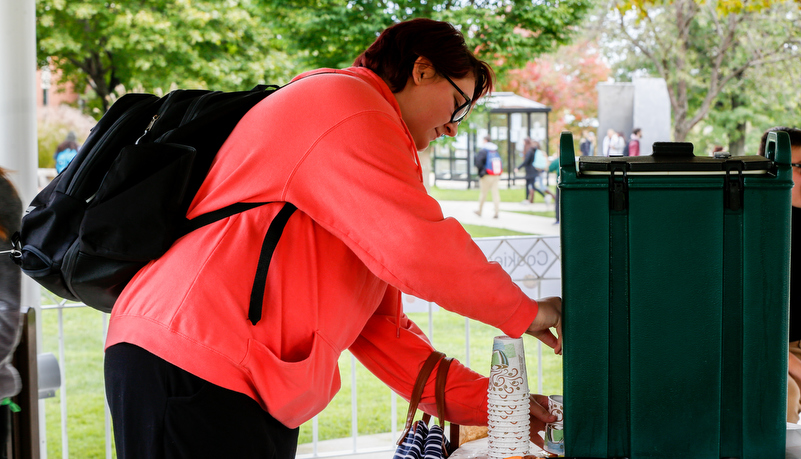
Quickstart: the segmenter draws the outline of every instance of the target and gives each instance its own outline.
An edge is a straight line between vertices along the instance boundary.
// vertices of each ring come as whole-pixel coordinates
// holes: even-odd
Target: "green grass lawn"
[[[357,413],[359,434],[364,435],[391,431],[391,390],[357,362],[358,408]],[[351,381],[350,377],[351,355],[347,352],[338,360],[342,376],[342,387],[329,406],[318,416],[319,440],[348,437],[351,431]],[[465,319],[457,314],[439,308],[432,314],[433,326],[433,343],[437,349],[461,361],[466,362],[465,331]],[[470,367],[486,377],[489,373],[493,338],[503,333],[493,327],[474,321],[470,321]],[[542,392],[546,394],[562,394],[562,357],[553,354],[550,348],[542,346],[543,373]],[[537,392],[539,385],[537,374],[538,355],[536,339],[526,336],[524,340],[526,352],[529,386],[532,392]],[[397,401],[398,424],[395,430],[399,431],[403,426],[408,403],[398,396]],[[428,313],[410,313],[409,317],[424,330],[428,330]],[[301,427],[299,443],[308,443],[312,441],[312,425],[310,421]]]
[[[479,192],[478,188],[464,189],[457,189],[432,187],[429,191],[431,196],[440,201],[478,201],[479,197]],[[501,202],[519,202],[525,199],[525,193],[522,186],[510,189],[503,183],[499,188]],[[535,202],[543,202],[543,198],[539,194],[535,194]],[[549,188],[555,193],[556,187],[552,184]]]
[[[65,360],[66,371],[62,368],[62,376],[67,382],[67,425],[69,457],[82,458],[101,458],[105,457],[103,359],[103,314],[88,307],[67,309],[63,311]],[[63,395],[59,389],[54,397],[45,400],[48,457],[62,457],[60,402]],[[50,352],[59,357],[58,337],[58,312],[54,310],[42,311],[42,348],[39,352]],[[43,305],[51,302],[43,299]]]
[[[69,456],[89,459],[105,457],[103,366],[103,314],[89,308],[71,308],[63,311],[66,370],[62,372],[67,384],[67,430],[69,441]],[[358,430],[360,435],[389,432],[391,428],[391,392],[387,387],[357,362],[356,378],[358,390],[357,413]],[[351,433],[351,356],[346,351],[339,360],[343,386],[330,405],[318,416],[319,440],[349,437]],[[439,308],[432,314],[434,346],[448,355],[465,362],[465,318]],[[470,320],[470,363],[472,368],[483,375],[488,375],[493,336],[501,334],[498,329]],[[62,457],[60,400],[64,394],[57,390],[56,397],[45,400],[48,457]],[[549,394],[562,393],[562,359],[543,346],[543,393]],[[59,357],[58,336],[58,312],[51,310],[42,312],[42,352],[51,352]],[[537,392],[537,340],[525,336],[529,382],[532,391]],[[398,396],[397,400],[398,432],[402,427],[408,404]],[[409,313],[410,317],[424,330],[428,331],[429,313]],[[308,422],[300,428],[300,443],[312,442],[312,423]]]
[[[544,217],[555,218],[555,211],[551,210],[551,211],[513,211],[512,212],[528,215],[540,216]]]
[[[103,314],[89,308],[71,308],[63,311],[66,370],[62,369],[62,377],[67,381],[67,425],[69,456],[89,459],[105,457],[103,366]],[[360,436],[391,431],[391,390],[357,362],[356,375],[358,394],[357,424]],[[332,402],[318,417],[319,440],[342,438],[351,436],[351,355],[346,351],[339,360],[343,386]],[[464,362],[466,357],[465,340],[465,318],[440,308],[433,315],[433,342],[438,349]],[[501,333],[496,329],[475,321],[470,321],[470,366],[481,374],[488,375],[493,337]],[[61,424],[61,394],[58,390],[55,397],[44,400],[47,431],[47,449],[49,457],[62,457]],[[562,393],[562,360],[546,346],[543,350],[543,393]],[[51,352],[59,357],[58,334],[58,311],[50,310],[42,313],[42,352]],[[528,359],[530,388],[535,392],[537,387],[537,340],[526,336],[525,341]],[[526,234],[500,228],[472,225],[463,225],[472,237],[516,236]],[[402,427],[408,404],[398,396],[397,400],[398,432]],[[410,313],[410,317],[424,330],[428,330],[429,317],[427,313]],[[308,422],[300,428],[300,443],[312,442],[312,423]],[[42,304],[53,304],[52,298],[43,298]],[[465,192],[471,190],[444,190]]]
[[[485,226],[466,224],[462,224],[465,230],[474,238],[490,237],[509,236],[514,236],[529,235],[532,233],[524,233],[502,228],[498,228]]]

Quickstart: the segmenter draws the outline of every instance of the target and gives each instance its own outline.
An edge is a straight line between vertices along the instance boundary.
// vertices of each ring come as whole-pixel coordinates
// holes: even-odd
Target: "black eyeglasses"
[[[465,101],[462,105],[458,106],[454,111],[451,118],[450,122],[458,124],[466,117],[470,110],[472,100],[444,73],[442,74],[449,83],[464,97]]]
[[[791,163],[790,165],[793,167],[797,168],[801,168],[801,163]]]

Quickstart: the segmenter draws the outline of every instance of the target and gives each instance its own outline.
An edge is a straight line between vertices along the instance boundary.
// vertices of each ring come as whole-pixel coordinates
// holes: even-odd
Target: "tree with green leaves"
[[[108,107],[116,90],[142,90],[152,92],[167,92],[173,85],[183,87],[212,87],[223,90],[248,89],[258,83],[284,83],[292,73],[289,57],[282,50],[282,40],[274,33],[263,3],[255,0],[228,0],[223,2],[212,0],[143,0],[136,2],[117,2],[102,0],[37,0],[37,42],[40,65],[45,65],[48,59],[62,72],[62,80],[73,82],[76,88],[90,87],[96,96],[95,103],[101,108],[96,115],[102,115]]]
[[[557,148],[561,131],[569,130],[573,132],[575,137],[579,139],[581,132],[598,116],[598,98],[597,85],[607,80],[611,70],[603,59],[598,45],[590,38],[584,38],[569,46],[563,46],[554,52],[537,57],[520,69],[510,71],[508,81],[502,88],[544,104],[552,109],[548,125],[548,134],[553,152]]]
[[[146,0],[114,3],[107,0],[37,0],[37,39],[40,64],[50,57],[66,79],[80,88],[88,85],[97,96],[98,103],[105,112],[117,88],[144,90],[152,92],[166,91],[173,87],[211,87],[224,90],[240,89],[259,83],[284,83],[293,75],[314,67],[349,67],[357,55],[373,42],[380,32],[393,23],[416,17],[427,17],[452,22],[464,32],[471,47],[501,73],[525,63],[532,57],[569,41],[590,5],[590,0],[524,0],[472,0],[468,2],[417,0],[390,1],[382,0],[228,0],[221,2],[210,0]]]
[[[509,69],[525,65],[531,58],[554,49],[559,45],[568,43],[574,35],[591,5],[591,0],[545,0],[541,1],[523,0],[474,0],[461,2],[452,0],[402,0],[398,1],[376,0],[303,0],[286,2],[278,12],[287,31],[285,35],[292,38],[289,47],[308,65],[315,67],[341,67],[350,65],[358,54],[371,44],[383,29],[394,23],[417,17],[424,17],[451,22],[463,32],[469,45],[479,57],[491,63],[502,76]]]
[[[768,66],[762,66],[749,70],[746,77],[736,79],[722,91],[721,95],[709,112],[709,116],[698,125],[699,129],[694,129],[688,138],[697,144],[729,146],[725,149],[733,154],[756,154],[760,142],[761,136],[766,129],[776,126],[801,126],[801,98],[793,96],[799,92],[798,83],[801,79],[801,59],[787,59]]]
[[[673,118],[673,141],[684,141],[692,129],[709,115],[716,106],[733,105],[735,109],[744,105],[730,90],[746,81],[759,69],[776,65],[782,62],[801,59],[801,17],[798,3],[793,1],[755,0],[710,1],[694,0],[613,0],[605,29],[606,49],[618,60],[617,68],[622,76],[644,72],[664,78],[667,83]]]

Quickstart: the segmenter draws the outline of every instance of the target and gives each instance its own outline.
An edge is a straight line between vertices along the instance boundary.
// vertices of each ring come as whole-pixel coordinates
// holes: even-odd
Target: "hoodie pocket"
[[[321,411],[339,390],[341,383],[338,367],[339,354],[323,339],[315,332],[311,337],[313,341],[309,354],[300,360],[289,362],[283,360],[272,351],[261,343],[251,338],[248,342],[248,350],[242,364],[250,373],[254,386],[267,407],[268,411],[271,415],[291,428],[297,427]]]

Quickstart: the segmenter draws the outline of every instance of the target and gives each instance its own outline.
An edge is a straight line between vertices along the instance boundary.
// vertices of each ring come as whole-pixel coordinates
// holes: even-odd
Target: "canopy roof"
[[[494,92],[488,97],[484,97],[477,104],[486,104],[490,109],[490,113],[523,113],[542,112],[546,113],[551,111],[551,108],[543,104],[516,94],[512,92]]]

